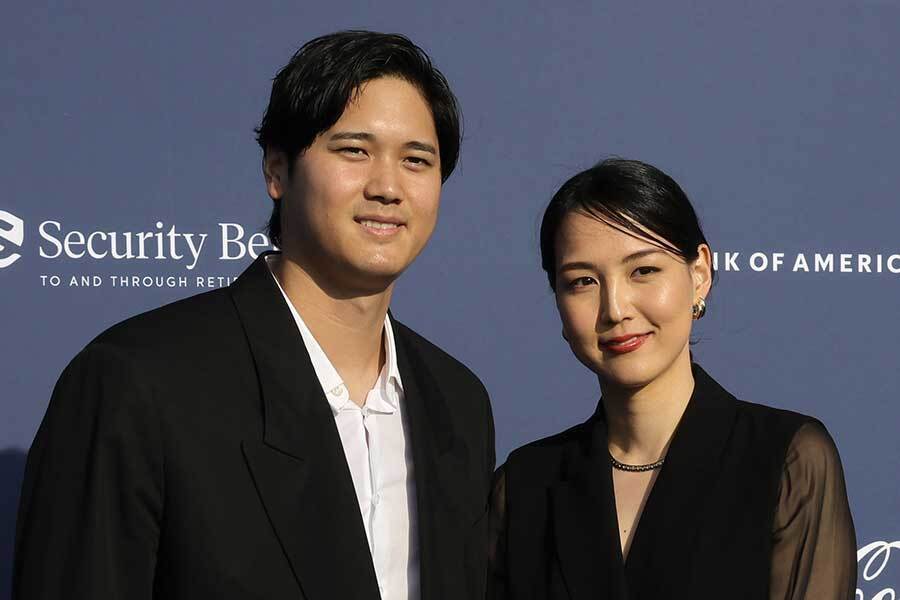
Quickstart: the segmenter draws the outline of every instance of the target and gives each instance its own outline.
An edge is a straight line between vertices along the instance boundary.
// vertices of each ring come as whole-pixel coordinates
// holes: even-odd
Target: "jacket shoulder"
[[[727,406],[729,410],[733,409],[735,428],[732,433],[738,439],[743,439],[752,452],[774,451],[777,456],[801,426],[816,419],[800,413],[739,399],[723,387],[695,363],[693,369],[695,380],[695,393],[707,412],[714,406]]]
[[[392,318],[392,324],[396,337],[421,359],[443,376],[477,388],[486,394],[485,387],[477,375],[463,363],[407,326]]]
[[[817,423],[821,426],[818,420],[811,416],[793,411],[747,401],[735,399],[739,419],[745,422],[748,426],[761,432],[765,432],[769,435],[777,434],[787,443],[801,427],[808,423]]]
[[[556,434],[533,441],[512,451],[501,469],[514,479],[523,479],[533,483],[547,483],[558,480],[564,475],[565,467],[574,456],[585,456],[589,450],[595,418],[591,418]]]
[[[227,331],[238,326],[234,306],[226,289],[217,289],[179,300],[131,317],[111,326],[90,342],[88,348],[99,345],[118,349],[128,354],[135,354],[183,351],[196,349],[197,345],[218,338],[227,337]]]

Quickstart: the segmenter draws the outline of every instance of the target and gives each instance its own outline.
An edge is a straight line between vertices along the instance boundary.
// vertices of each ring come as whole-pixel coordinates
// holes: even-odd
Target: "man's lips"
[[[603,340],[599,343],[603,348],[618,353],[624,353],[631,352],[640,348],[652,333],[645,333],[643,334],[629,334]]]
[[[368,232],[377,235],[390,235],[395,233],[405,226],[405,222],[397,218],[376,216],[361,216],[353,219],[358,223]]]

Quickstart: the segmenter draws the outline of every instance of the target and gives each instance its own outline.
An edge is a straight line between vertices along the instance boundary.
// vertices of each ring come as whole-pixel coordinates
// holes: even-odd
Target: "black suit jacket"
[[[334,420],[289,310],[261,256],[233,285],[166,306],[116,325],[89,344],[63,372],[28,457],[18,520],[13,592],[14,599],[240,599],[375,600],[380,596],[355,493]],[[493,424],[486,389],[466,367],[400,323],[394,323],[399,368],[403,382],[417,493],[422,600],[481,598],[485,582],[486,502],[494,460]]]
[[[756,600],[768,598],[773,538],[773,523],[788,446],[801,426],[812,424],[819,433],[817,450],[834,452],[827,477],[839,518],[842,535],[817,543],[844,542],[844,548],[834,559],[844,572],[855,574],[855,542],[838,455],[824,427],[811,417],[738,400],[694,364],[694,392],[671,443],[664,464],[643,509],[626,562],[622,556],[608,446],[606,421],[602,405],[588,421],[557,435],[532,443],[513,452],[500,470],[494,497],[492,583],[492,600],[578,600],[737,599]],[[795,542],[809,553],[817,542],[811,537]],[[827,598],[848,597],[837,592]],[[855,589],[852,580],[843,587]]]

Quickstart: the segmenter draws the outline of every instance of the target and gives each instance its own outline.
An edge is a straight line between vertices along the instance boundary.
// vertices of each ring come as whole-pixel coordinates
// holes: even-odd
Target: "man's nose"
[[[401,202],[402,196],[399,170],[401,167],[396,162],[387,158],[380,158],[373,163],[364,192],[367,199],[387,204]]]

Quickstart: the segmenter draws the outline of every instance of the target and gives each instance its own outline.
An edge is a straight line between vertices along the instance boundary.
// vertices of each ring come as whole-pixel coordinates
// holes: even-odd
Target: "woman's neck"
[[[690,354],[687,347],[671,366],[651,382],[638,388],[623,388],[601,381],[602,400],[608,424],[609,450],[617,460],[629,464],[646,464],[654,462],[665,455],[674,433],[693,393],[694,381],[691,369]]]

